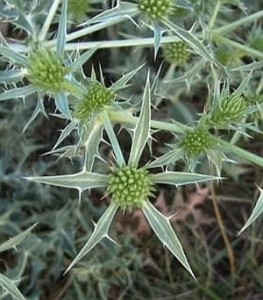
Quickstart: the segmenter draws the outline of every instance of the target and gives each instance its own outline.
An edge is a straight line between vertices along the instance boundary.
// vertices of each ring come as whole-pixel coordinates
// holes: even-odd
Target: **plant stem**
[[[253,14],[246,17],[240,19],[236,21],[226,25],[213,30],[214,33],[220,34],[224,33],[224,34],[233,30],[247,23],[252,22],[253,22],[258,19],[262,17],[263,17],[263,10],[261,10]]]
[[[46,37],[48,31],[50,27],[52,21],[55,15],[59,4],[60,4],[61,0],[54,0],[54,1],[45,20],[43,27],[42,27],[40,32],[38,38],[40,41],[44,41]]]
[[[209,23],[208,26],[208,30],[211,30],[214,25],[216,19],[220,8],[221,6],[221,2],[222,4],[221,0],[218,0],[215,7]]]
[[[211,183],[211,187],[212,199],[213,206],[217,222],[221,233],[225,244],[228,256],[230,269],[232,278],[233,280],[235,273],[235,259],[232,247],[227,235],[224,224],[219,207],[217,201],[216,193],[215,190],[214,183]]]
[[[189,127],[179,122],[169,123],[160,121],[150,120],[150,125],[152,128],[164,130],[171,131],[178,133],[184,133]],[[130,114],[125,113],[127,112],[121,112],[109,111],[108,113],[111,120],[110,121],[123,123],[136,125],[138,121],[138,117],[133,116]]]
[[[258,58],[263,59],[263,53],[260,51],[254,49],[247,46],[234,41],[224,37],[218,34],[213,34],[212,37],[213,40],[217,42],[221,42],[226,45],[232,47],[239,49],[245,52],[245,53]]]
[[[221,151],[229,152],[235,154],[235,155],[243,158],[260,166],[263,167],[263,158],[257,155],[239,147],[221,139],[218,139],[218,143],[219,149],[223,150]]]
[[[70,33],[66,35],[66,42],[68,42],[84,36],[95,32],[110,26],[121,22],[125,20],[127,20],[127,16],[123,16],[118,19],[115,18],[93,25],[87,27],[74,32]],[[48,47],[52,47],[56,45],[57,40],[55,39],[51,40],[44,43],[44,46]]]
[[[145,47],[150,46],[154,44],[154,38],[136,38],[132,39],[127,39],[106,41],[90,42],[70,43],[65,45],[65,51],[70,51],[78,49],[80,50],[96,48],[100,49],[105,48],[129,47],[136,46],[141,46]],[[181,40],[176,36],[165,36],[167,37],[162,37],[161,42],[162,43],[167,43]]]

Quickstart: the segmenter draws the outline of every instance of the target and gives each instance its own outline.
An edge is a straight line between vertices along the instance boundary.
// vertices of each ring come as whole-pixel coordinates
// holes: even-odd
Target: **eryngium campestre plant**
[[[116,162],[116,166],[106,175],[84,170],[76,174],[53,176],[33,177],[29,179],[39,182],[57,186],[77,189],[80,193],[91,188],[105,187],[107,192],[112,197],[110,205],[96,225],[93,233],[85,245],[67,269],[68,270],[74,265],[98,243],[105,237],[109,239],[109,227],[118,208],[124,209],[141,208],[149,223],[156,234],[161,241],[194,277],[193,273],[184,253],[183,249],[170,223],[169,218],[161,214],[151,203],[149,197],[151,197],[155,184],[169,184],[177,186],[207,181],[216,179],[218,177],[194,173],[168,172],[163,172],[155,174],[149,174],[147,166],[138,167],[142,152],[147,143],[150,133],[151,106],[149,77],[144,92],[140,115],[134,133],[128,163],[124,159],[121,149],[110,122],[107,123],[107,133],[112,146]]]

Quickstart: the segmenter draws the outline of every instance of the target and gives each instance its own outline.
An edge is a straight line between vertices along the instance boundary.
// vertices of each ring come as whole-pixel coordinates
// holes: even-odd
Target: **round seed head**
[[[63,65],[62,59],[58,57],[55,53],[49,50],[44,49],[39,49],[29,55],[28,61],[28,65],[27,70],[28,74],[27,77],[31,84],[38,88],[43,89],[50,92],[56,92],[63,89],[63,85],[65,81],[64,77],[67,72],[67,68]]]
[[[108,105],[114,100],[115,96],[111,89],[110,89],[106,87],[102,83],[98,82],[91,82],[86,92],[83,96],[83,98],[79,100],[80,101],[73,106],[73,111],[72,116],[80,120],[86,120],[90,118],[92,113],[94,112],[98,112]]]
[[[181,65],[185,64],[189,59],[190,57],[190,53],[188,47],[188,46],[185,42],[181,41],[177,41],[179,42],[168,43],[164,45],[163,50],[164,60],[170,63]]]
[[[151,196],[153,189],[153,183],[148,172],[145,168],[137,168],[130,166],[126,166],[122,168],[114,168],[111,173],[109,177],[107,192],[112,195],[112,200],[117,202],[123,210],[124,209],[137,208],[142,206],[143,202],[147,200],[149,196]]]
[[[159,20],[165,18],[170,14],[172,13],[173,9],[173,5],[172,0],[139,0],[138,2],[138,6],[139,10],[145,14],[148,17],[153,20]]]
[[[212,146],[212,141],[210,136],[207,130],[200,128],[196,128],[195,130],[191,131],[188,132],[184,137],[180,144],[183,149],[184,150],[186,155],[191,156],[196,156],[201,154],[205,152]]]

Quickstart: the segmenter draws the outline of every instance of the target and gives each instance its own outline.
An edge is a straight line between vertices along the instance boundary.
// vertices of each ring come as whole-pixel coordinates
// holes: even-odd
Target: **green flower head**
[[[141,207],[144,202],[152,195],[153,187],[153,183],[148,172],[145,168],[136,168],[129,165],[121,168],[114,168],[109,176],[108,187],[107,189],[108,193],[112,195],[112,200],[119,204],[122,209],[130,208],[134,208]]]
[[[181,65],[185,64],[189,59],[190,57],[190,53],[188,47],[188,46],[185,42],[181,41],[177,41],[179,42],[168,43],[163,46],[163,52],[164,60],[170,63]]]
[[[191,157],[193,156],[197,156],[201,154],[206,152],[212,145],[212,141],[209,132],[205,129],[201,128],[197,128],[193,130],[186,133],[180,144],[186,155]]]
[[[138,6],[139,10],[145,14],[148,17],[153,20],[159,20],[167,17],[167,16],[173,12],[173,1],[169,0],[139,0],[138,2]]]
[[[49,50],[43,49],[39,49],[31,53],[28,59],[27,73],[27,77],[31,84],[36,87],[50,92],[56,92],[62,90],[65,82],[65,78],[64,77],[68,72],[67,68],[63,64],[62,59],[58,57],[55,53]]]
[[[96,82],[91,82],[89,86],[83,96],[83,98],[78,101],[73,107],[73,111],[72,116],[80,120],[86,120],[90,118],[92,113],[94,112],[98,112],[108,105],[113,101],[114,101],[115,96],[113,92],[110,88],[105,87],[102,83],[95,81]]]

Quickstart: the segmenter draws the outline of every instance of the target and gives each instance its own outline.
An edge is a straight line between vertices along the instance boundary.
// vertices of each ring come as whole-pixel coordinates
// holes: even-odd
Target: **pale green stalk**
[[[123,40],[102,41],[96,42],[88,42],[72,43],[66,44],[64,51],[72,51],[77,49],[82,50],[87,49],[98,48],[96,49],[109,48],[129,47],[140,46],[145,47],[152,46],[154,43],[154,37],[150,38],[138,38]],[[167,43],[178,41],[180,41],[179,37],[172,35],[174,36],[166,36],[161,38],[161,42],[162,44]]]
[[[213,27],[217,17],[219,11],[221,6],[221,0],[218,0],[216,4],[212,15],[210,21],[208,25],[208,30],[211,30]]]
[[[54,0],[54,1],[51,7],[43,25],[39,34],[38,38],[40,41],[44,41],[46,37],[52,21],[57,11],[58,7],[59,3],[60,5],[61,0]]]
[[[117,20],[115,19],[103,22],[93,25],[87,27],[74,32],[70,33],[66,35],[66,42],[68,42],[87,35],[95,32],[108,27],[112,25],[114,25],[121,22],[128,19],[126,18],[128,17],[121,17]],[[56,39],[52,39],[54,40],[47,41],[43,43],[45,47],[52,47],[56,45],[57,41]]]
[[[224,37],[222,35],[218,34],[213,34],[212,38],[213,40],[214,41],[221,42],[226,45],[240,50],[245,52],[245,53],[258,58],[263,59],[263,53],[260,51],[254,49],[245,45],[241,44],[237,42]]]
[[[263,17],[263,10],[261,10],[253,14],[243,18],[240,18],[240,19],[236,21],[226,25],[213,30],[214,33],[221,34],[225,34],[234,30],[237,28],[250,22],[253,22],[262,17]]]

